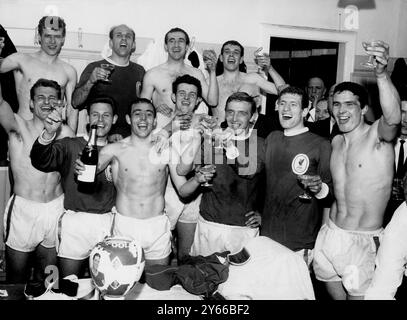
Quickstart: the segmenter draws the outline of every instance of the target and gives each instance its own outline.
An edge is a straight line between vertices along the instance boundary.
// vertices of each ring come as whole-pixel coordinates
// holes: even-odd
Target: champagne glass
[[[215,171],[216,166],[212,164],[206,164],[208,165],[204,165],[199,168],[198,171],[203,174],[207,173],[211,173]],[[211,187],[213,184],[208,181],[204,182],[206,183],[201,184],[202,186],[207,187]]]
[[[217,128],[216,128],[212,131],[213,145],[215,149],[220,149],[227,148],[227,144],[228,140],[230,140],[233,134],[233,133],[229,127],[224,130],[223,131],[221,127]]]
[[[115,68],[116,67],[112,64],[107,63],[103,63],[102,65],[101,63],[101,68],[107,71],[109,73],[103,81],[110,83],[113,81],[110,79],[111,75],[113,72]]]
[[[209,59],[210,61],[210,56],[212,55],[216,56],[216,54],[214,50],[212,49],[206,49],[204,50],[203,51],[202,55],[203,61],[206,63]]]
[[[214,117],[207,115],[206,115],[201,118],[201,123],[204,128],[204,134],[208,136],[212,136],[212,132],[215,128],[217,125],[217,119]]]
[[[260,73],[262,69],[262,68],[259,64],[258,58],[263,56],[264,55],[260,52],[263,50],[263,47],[259,47],[261,48],[256,49],[254,53],[254,60],[256,64],[258,67],[257,73]]]
[[[369,55],[369,57],[367,61],[361,63],[361,67],[362,66],[369,69],[374,69],[375,67],[374,61],[374,57],[373,55]],[[362,45],[365,50],[367,50],[367,47],[370,46],[372,47],[380,43],[378,42],[380,41],[373,40],[371,40],[367,42],[362,42]]]

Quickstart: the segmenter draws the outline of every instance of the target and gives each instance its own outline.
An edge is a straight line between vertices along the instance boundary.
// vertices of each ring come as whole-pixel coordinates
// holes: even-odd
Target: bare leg
[[[58,270],[52,268],[57,268],[57,256],[55,248],[47,248],[41,245],[39,245],[36,250],[35,265],[35,271],[34,276],[35,280],[43,282],[45,280],[46,274],[57,276],[57,274],[53,274]]]
[[[30,275],[30,258],[33,254],[29,252],[23,252],[15,250],[6,245],[5,251],[6,257],[6,281],[9,283],[27,283],[29,279]]]
[[[81,260],[77,260],[65,258],[58,257],[59,266],[61,277],[62,280],[65,277],[73,274],[80,278],[82,274],[84,265],[88,260],[87,259]]]
[[[177,223],[178,241],[178,261],[180,261],[184,256],[189,254],[190,252],[191,247],[193,243],[196,226],[196,223],[183,223],[178,221]]]
[[[345,300],[347,299],[347,295],[345,290],[343,286],[341,281],[337,281],[333,282],[326,282],[326,288],[328,292],[332,299],[337,300]]]

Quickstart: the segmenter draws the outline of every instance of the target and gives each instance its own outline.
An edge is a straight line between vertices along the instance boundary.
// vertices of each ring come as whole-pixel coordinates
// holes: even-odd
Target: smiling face
[[[335,93],[333,99],[333,113],[335,120],[339,127],[341,132],[346,133],[352,131],[360,125],[363,121],[363,117],[367,110],[367,106],[360,106],[359,96],[355,95],[350,91],[345,90],[345,91]]]
[[[150,134],[156,127],[156,119],[154,110],[154,106],[149,103],[143,102],[138,102],[140,103],[133,104],[131,109],[130,116],[126,114],[126,119],[127,123],[131,125],[132,134],[140,138],[147,138]]]
[[[100,256],[97,254],[96,255],[95,254],[93,258],[93,262],[92,269],[93,273],[97,274],[100,260]]]
[[[117,115],[114,115],[112,107],[110,104],[102,102],[93,103],[90,107],[89,114],[89,124],[97,124],[97,134],[98,138],[103,138],[107,136],[112,126],[117,120]]]
[[[192,113],[201,101],[201,98],[198,97],[198,90],[196,86],[191,84],[181,83],[177,86],[177,90],[176,94],[172,94],[172,98],[175,103],[176,109],[183,114]]]
[[[52,87],[42,87],[40,86],[35,89],[34,97],[33,100],[30,100],[30,108],[34,115],[36,117],[42,120],[45,120],[47,116],[51,113],[54,108],[54,106],[58,101],[58,93],[56,89]]]
[[[234,131],[235,135],[239,135],[248,132],[250,120],[252,116],[251,112],[252,108],[251,103],[244,101],[238,101],[234,100],[229,102],[226,106],[225,113],[227,123],[229,128],[230,128]]]
[[[296,129],[300,129],[304,127],[304,123],[303,120],[307,113],[307,108],[302,109],[302,99],[301,95],[290,93],[282,94],[277,103],[278,108],[279,120],[282,127],[287,130]]]
[[[123,24],[119,26],[115,27],[112,33],[112,39],[110,39],[109,44],[112,50],[112,56],[116,55],[120,57],[129,57],[135,48],[135,42],[134,35],[131,29]]]
[[[188,45],[186,43],[186,37],[184,33],[179,31],[175,31],[177,32],[170,32],[167,37],[167,41],[164,46],[165,50],[173,60],[183,60],[185,57],[186,53],[188,49]]]
[[[226,44],[224,48],[222,53],[220,56],[220,60],[223,64],[224,68],[229,71],[234,71],[239,69],[239,65],[243,62],[243,59],[241,49],[239,46],[230,44]]]
[[[53,30],[49,28],[44,28],[41,35],[40,36],[40,43],[42,51],[44,51],[47,55],[51,56],[55,56],[59,54],[64,44],[65,38],[63,35],[63,29]]]

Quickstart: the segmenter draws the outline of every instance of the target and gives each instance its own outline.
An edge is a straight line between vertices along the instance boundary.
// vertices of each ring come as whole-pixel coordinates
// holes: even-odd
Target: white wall
[[[195,36],[198,42],[220,43],[233,38],[239,40],[246,46],[258,46],[261,41],[260,23],[266,23],[312,27],[338,30],[343,27],[344,14],[342,9],[337,8],[338,0],[151,0],[0,0],[0,23],[6,27],[34,28],[47,5],[56,5],[61,16],[66,19],[68,31],[76,31],[81,27],[85,33],[93,33],[106,34],[111,25],[122,23],[126,23],[135,28],[138,37],[154,38],[161,41],[164,33],[174,26],[184,27],[190,35]],[[357,43],[372,38],[380,38],[390,43],[392,56],[407,56],[407,40],[403,33],[407,26],[407,5],[405,0],[376,0],[376,10],[359,10],[359,27],[357,39]],[[362,46],[356,46],[356,54],[363,54]]]

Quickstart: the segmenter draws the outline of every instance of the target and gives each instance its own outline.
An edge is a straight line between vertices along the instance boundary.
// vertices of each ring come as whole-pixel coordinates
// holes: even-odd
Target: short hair
[[[343,82],[336,85],[336,86],[333,94],[340,93],[344,91],[349,91],[353,93],[354,95],[358,96],[360,104],[360,107],[363,108],[367,105],[368,105],[368,95],[366,90],[362,85],[352,82]]]
[[[234,40],[228,40],[230,41],[226,41],[222,46],[221,50],[221,54],[223,54],[224,49],[226,45],[231,45],[238,46],[240,48],[241,52],[241,55],[243,58],[244,54],[244,48],[238,41]]]
[[[38,32],[41,37],[45,28],[49,28],[52,30],[58,31],[58,30],[62,29],[62,34],[65,38],[66,32],[66,24],[63,18],[62,18],[58,16],[44,16],[39,20],[38,27]],[[56,21],[58,23],[55,23],[55,19]]]
[[[135,41],[136,35],[135,36],[135,31],[131,28],[128,26],[124,24],[120,24],[122,25],[116,25],[112,27],[111,28],[109,32],[109,37],[112,41],[113,37],[114,31],[117,27],[121,26],[125,26],[125,27],[129,28],[133,36],[133,40]]]
[[[36,89],[40,87],[49,87],[54,88],[57,92],[57,98],[60,99],[61,99],[62,95],[62,93],[60,85],[56,81],[42,78],[41,78],[37,80],[31,88],[30,91],[30,96],[31,100],[34,100],[35,92]]]
[[[99,257],[100,258],[101,257],[100,253],[96,252],[98,253],[95,253],[92,259],[92,261],[95,257]]]
[[[197,90],[197,94],[199,98],[200,97],[202,96],[202,89],[201,82],[196,78],[187,74],[175,78],[177,79],[172,83],[172,90],[175,95],[180,84],[184,83],[196,86]]]
[[[256,111],[257,107],[254,98],[245,92],[235,92],[227,98],[225,109],[225,111],[228,107],[228,104],[234,101],[247,102],[251,107],[251,115],[253,115]]]
[[[127,115],[131,115],[132,106],[138,104],[145,103],[150,105],[154,108],[153,109],[154,118],[156,118],[156,110],[151,100],[144,98],[135,98],[128,106],[127,111]]]
[[[278,100],[280,100],[283,95],[286,94],[295,94],[300,96],[301,98],[301,108],[303,109],[308,108],[309,103],[309,99],[307,94],[306,94],[304,90],[298,87],[292,86],[288,86],[288,87],[284,89],[280,92]]]
[[[111,106],[113,115],[116,115],[118,110],[117,109],[117,105],[116,100],[109,96],[99,96],[90,100],[88,104],[87,110],[88,114],[90,114],[90,110],[92,105],[94,104],[101,103],[109,104]]]
[[[177,27],[170,29],[165,35],[164,43],[167,44],[168,40],[168,37],[170,33],[176,32],[180,32],[184,34],[186,39],[186,45],[189,45],[190,43],[190,39],[186,31],[178,27]]]

